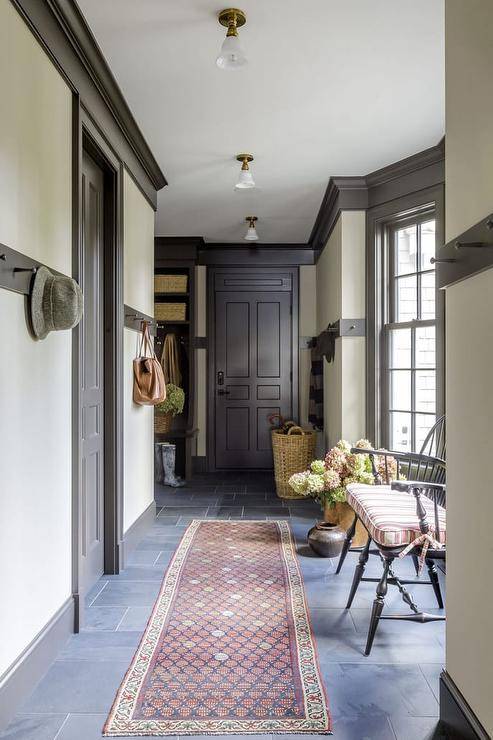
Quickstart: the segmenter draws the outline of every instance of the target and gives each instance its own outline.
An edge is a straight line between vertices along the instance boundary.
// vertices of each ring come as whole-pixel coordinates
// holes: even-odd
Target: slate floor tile
[[[56,660],[23,707],[23,711],[28,711],[34,714],[74,713],[104,713],[108,712],[117,690],[128,667],[129,661],[70,661]]]
[[[58,660],[65,661],[71,661],[75,660],[82,661],[126,661],[130,662],[140,639],[140,634],[136,632],[92,631],[72,635],[58,655]]]
[[[118,628],[118,631],[142,632],[145,628],[152,610],[152,606],[147,606],[143,607],[129,607]]]
[[[159,570],[154,567],[154,563],[156,562],[158,555],[154,560],[153,564],[149,565],[144,565],[128,566],[117,575],[106,576],[110,582],[137,581],[150,581],[161,580],[162,577]],[[164,550],[159,550],[160,555]],[[173,548],[176,549],[176,544]]]
[[[54,740],[55,737],[67,718],[67,713],[61,713],[59,714],[36,715],[26,714],[18,714],[5,730],[0,735],[0,740]]]
[[[438,723],[436,717],[429,717],[391,716],[390,721],[397,740],[434,740],[441,735],[438,730]]]
[[[173,552],[176,548],[179,542],[179,537],[175,539],[167,537],[161,537],[158,535],[150,534],[140,542],[136,549],[141,550],[149,550],[157,552],[169,551]],[[189,521],[193,521],[193,517],[192,519]]]
[[[102,606],[144,606],[153,604],[159,591],[160,581],[136,582],[114,581],[109,583],[106,587],[96,599],[95,605]]]
[[[161,551],[158,549],[154,551],[150,550],[137,550],[137,549],[132,552],[128,558],[127,565],[128,567],[138,565],[153,565]]]
[[[105,607],[93,606],[86,609],[84,613],[84,620],[83,629],[89,631],[109,630],[110,631],[115,630],[125,613],[127,607]]]
[[[438,713],[438,704],[427,682],[416,664],[400,665],[360,663],[330,663],[321,667],[330,700],[333,715],[338,717],[353,716],[376,716],[384,714],[395,716],[423,716],[436,717]]]

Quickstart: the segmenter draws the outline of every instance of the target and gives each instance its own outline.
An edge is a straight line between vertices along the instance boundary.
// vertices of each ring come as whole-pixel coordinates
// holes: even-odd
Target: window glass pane
[[[415,418],[416,430],[416,451],[420,451],[422,448],[427,435],[430,430],[435,423],[436,419],[435,415],[431,415],[417,414]]]
[[[390,408],[404,411],[411,410],[411,371],[399,370],[390,372]]]
[[[435,317],[435,272],[423,273],[421,276],[421,319],[425,320],[434,319]]]
[[[435,329],[434,325],[429,327],[424,327],[416,328],[415,333],[416,338],[415,355],[416,368],[435,368],[436,358]]]
[[[436,374],[434,370],[423,370],[421,371],[416,371],[415,378],[415,397],[416,411],[428,412],[433,414],[435,413],[436,391]]]
[[[395,280],[396,322],[405,322],[413,320],[417,318],[417,279],[415,275],[410,277],[400,278]]]
[[[430,259],[435,256],[435,220],[431,220],[421,224],[420,228],[421,230],[421,249],[420,270],[429,270],[431,267]]]
[[[407,413],[390,413],[390,448],[397,451],[411,451],[411,414]]]
[[[399,275],[416,272],[417,256],[417,230],[415,225],[409,227],[403,228],[396,231],[395,240],[396,262],[396,274]]]
[[[411,329],[396,329],[390,331],[390,347],[389,368],[411,368]]]

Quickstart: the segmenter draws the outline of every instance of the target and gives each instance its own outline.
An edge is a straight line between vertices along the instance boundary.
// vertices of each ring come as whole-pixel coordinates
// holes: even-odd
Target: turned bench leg
[[[339,574],[348,552],[351,546],[355,531],[358,518],[356,514],[351,525],[347,531],[346,536],[340,556],[336,571],[336,574]]]
[[[382,576],[376,588],[376,597],[373,603],[372,611],[365,652],[366,657],[370,654],[380,617],[383,610],[385,598],[388,588],[388,575],[394,556],[385,556]]]

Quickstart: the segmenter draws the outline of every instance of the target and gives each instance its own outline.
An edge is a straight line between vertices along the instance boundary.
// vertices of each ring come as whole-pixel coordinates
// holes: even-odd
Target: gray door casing
[[[82,334],[81,379],[81,509],[80,547],[81,563],[81,592],[86,593],[104,572],[104,274],[104,177],[101,167],[84,151],[82,162],[82,273],[80,281],[84,296],[84,313],[80,330]]]

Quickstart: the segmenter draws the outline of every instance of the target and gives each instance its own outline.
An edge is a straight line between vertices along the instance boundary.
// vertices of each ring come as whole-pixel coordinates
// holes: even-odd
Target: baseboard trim
[[[199,474],[206,473],[208,469],[207,464],[207,460],[206,456],[192,456],[192,473]]]
[[[440,677],[440,716],[441,730],[447,740],[490,740],[490,737],[481,724],[458,688],[448,673],[444,670]]]
[[[149,505],[129,528],[125,533],[121,545],[121,567],[125,568],[128,562],[129,555],[134,551],[149,529],[153,522],[156,516],[156,505],[154,501]]]
[[[74,601],[71,595],[38,634],[0,678],[0,732],[3,731],[53,662],[62,646],[74,631]]]

